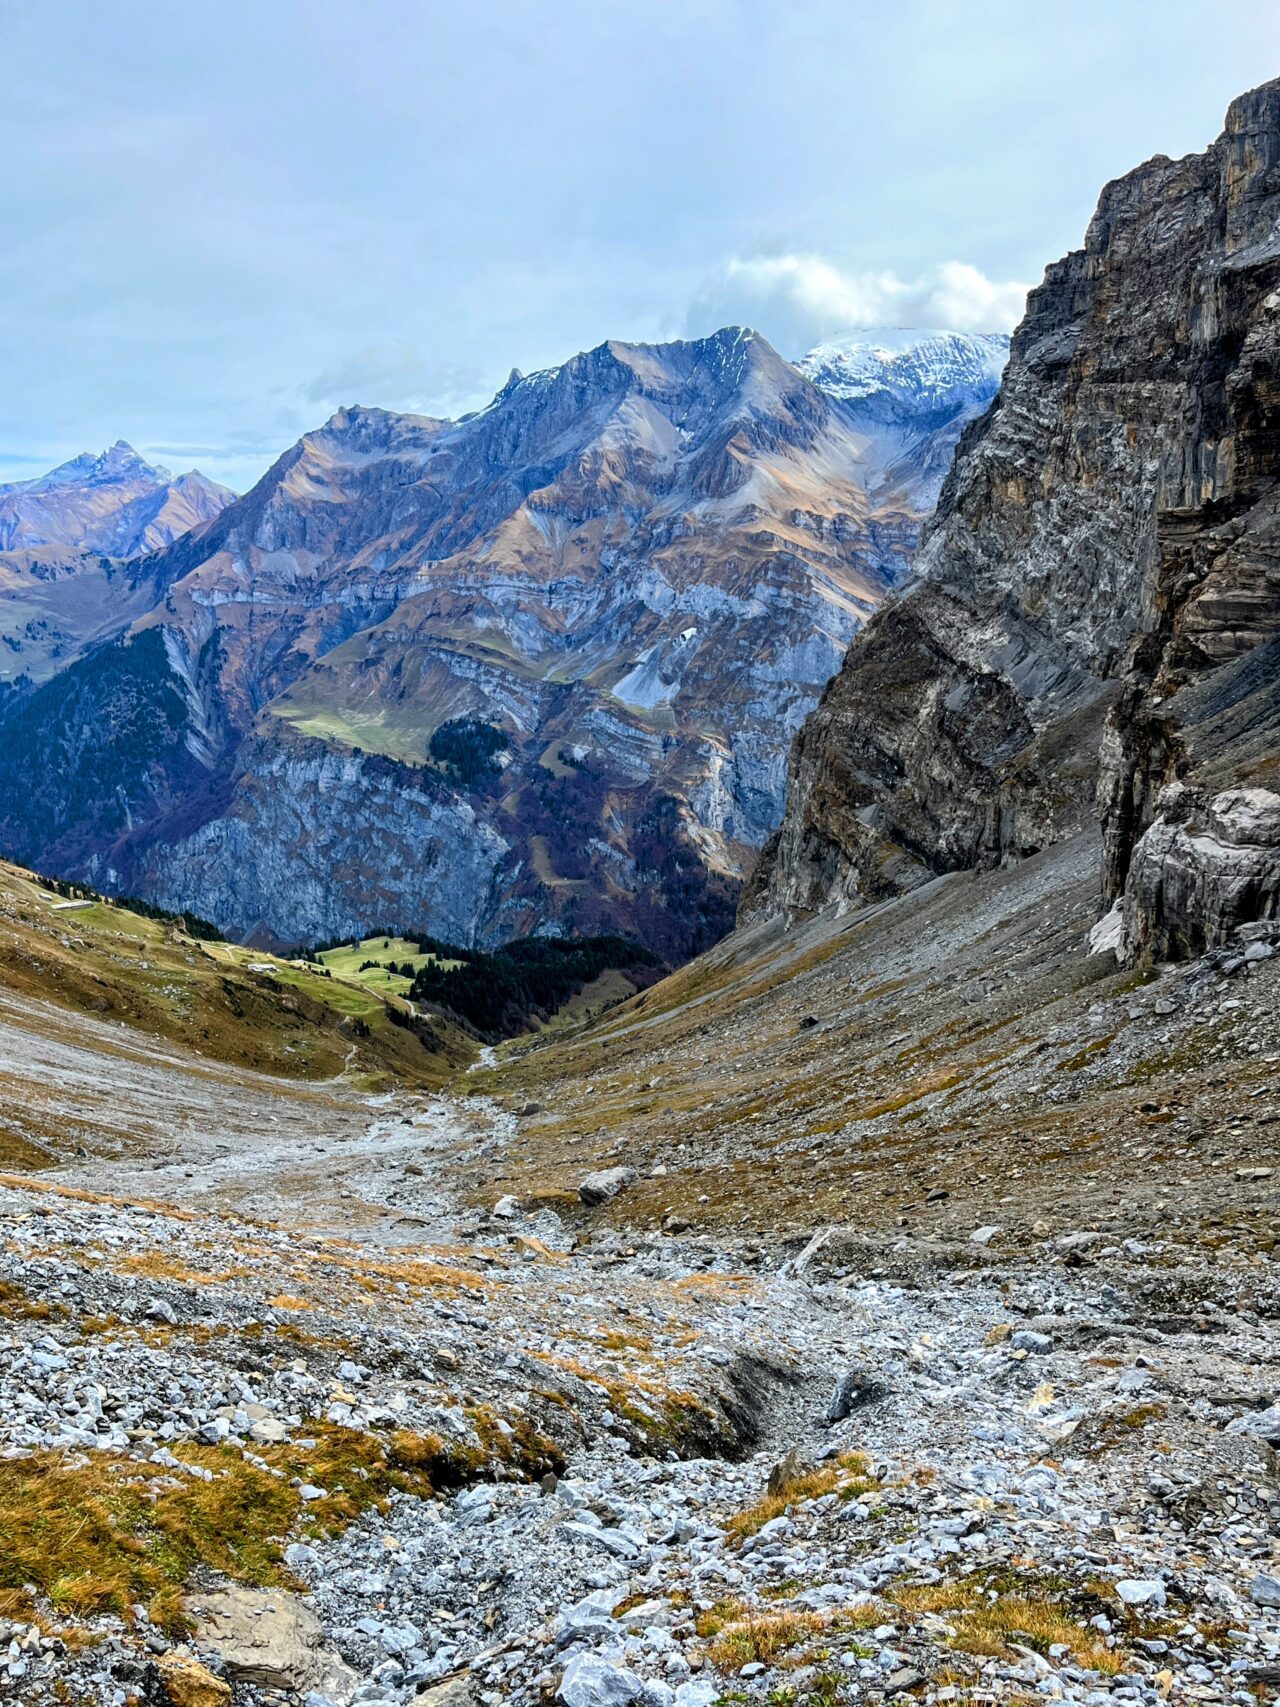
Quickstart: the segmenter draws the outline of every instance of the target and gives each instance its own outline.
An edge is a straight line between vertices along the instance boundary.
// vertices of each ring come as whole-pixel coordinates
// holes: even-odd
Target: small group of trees
[[[428,743],[428,754],[446,773],[450,781],[458,786],[471,786],[501,771],[499,755],[509,747],[509,738],[503,731],[478,719],[461,717],[441,724],[432,734]]]
[[[427,938],[419,945],[420,951],[459,963],[448,967],[432,962],[416,972],[410,992],[411,999],[437,1005],[491,1042],[526,1029],[532,1020],[549,1018],[576,993],[607,969],[637,969],[650,976],[660,963],[652,953],[623,936],[609,935],[584,938],[521,938],[491,952],[458,949]]]
[[[86,900],[119,907],[149,919],[179,926],[195,939],[221,942],[226,938],[215,924],[190,911],[173,911],[156,905],[136,896],[105,896],[85,883],[37,874],[37,880],[45,890],[68,900]]]

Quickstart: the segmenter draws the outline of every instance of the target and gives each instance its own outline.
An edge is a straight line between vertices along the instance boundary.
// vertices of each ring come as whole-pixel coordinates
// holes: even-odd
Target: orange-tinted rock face
[[[227,926],[291,942],[396,921],[437,934],[492,941],[552,922],[571,930],[631,930],[674,959],[704,946],[730,925],[740,877],[782,812],[787,747],[859,628],[905,569],[956,423],[982,406],[997,381],[999,339],[974,354],[963,339],[933,350],[930,383],[957,364],[957,385],[920,402],[830,395],[754,334],[731,329],[701,341],[661,346],[604,345],[551,372],[512,378],[486,410],[454,423],[351,407],[300,441],[243,500],[130,571],[131,596],[147,601],[110,665],[86,656],[14,710],[3,841],[13,852],[153,896],[189,895]],[[432,755],[436,730],[468,719],[500,732],[500,764],[460,784]],[[152,731],[153,700],[173,692],[182,712]],[[108,705],[87,677],[110,677]]]

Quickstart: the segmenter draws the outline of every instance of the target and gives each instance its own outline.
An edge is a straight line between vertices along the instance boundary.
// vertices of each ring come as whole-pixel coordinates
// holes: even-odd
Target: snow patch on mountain
[[[932,415],[984,406],[996,392],[1009,355],[1010,340],[1007,334],[968,334],[943,330],[896,328],[870,330],[821,344],[802,357],[796,365],[812,383],[828,395],[850,404],[885,404],[914,415]]]

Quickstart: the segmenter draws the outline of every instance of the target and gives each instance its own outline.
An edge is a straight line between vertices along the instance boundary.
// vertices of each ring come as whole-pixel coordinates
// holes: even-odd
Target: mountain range
[[[787,749],[857,631],[904,574],[958,432],[995,394],[1005,340],[889,333],[818,350],[792,366],[756,333],[732,327],[705,339],[665,345],[604,344],[549,371],[512,375],[486,408],[455,421],[350,406],[304,437],[240,500],[204,492],[206,514],[166,540],[137,533],[122,564],[129,482],[160,479],[122,446],[12,491],[16,549],[0,557],[0,574],[44,595],[36,621],[17,595],[0,608],[9,663],[0,837],[14,857],[202,915],[264,943],[315,940],[394,924],[464,942],[494,942],[535,929],[628,930],[671,959],[696,951],[728,928],[742,877],[782,814]],[[34,536],[60,518],[58,549],[99,552],[46,570]]]

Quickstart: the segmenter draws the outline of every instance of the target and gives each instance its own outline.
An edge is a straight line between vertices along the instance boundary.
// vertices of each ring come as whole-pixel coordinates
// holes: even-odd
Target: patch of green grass
[[[337,1534],[369,1507],[382,1507],[393,1491],[425,1497],[486,1475],[496,1462],[528,1471],[548,1462],[549,1445],[531,1429],[503,1436],[494,1421],[492,1441],[483,1432],[479,1448],[450,1450],[438,1437],[403,1430],[381,1436],[317,1422],[308,1425],[308,1441],[258,1448],[267,1470],[249,1462],[234,1443],[211,1448],[184,1442],[175,1455],[209,1476],[164,1470],[145,1460],[50,1451],[0,1462],[0,1614],[31,1616],[30,1588],[68,1616],[129,1615],[133,1604],[149,1604],[152,1618],[173,1635],[182,1630],[180,1587],[200,1568],[263,1587],[289,1580],[282,1563],[283,1542],[297,1526],[311,1533]],[[322,1498],[305,1503],[294,1480],[324,1489]]]

